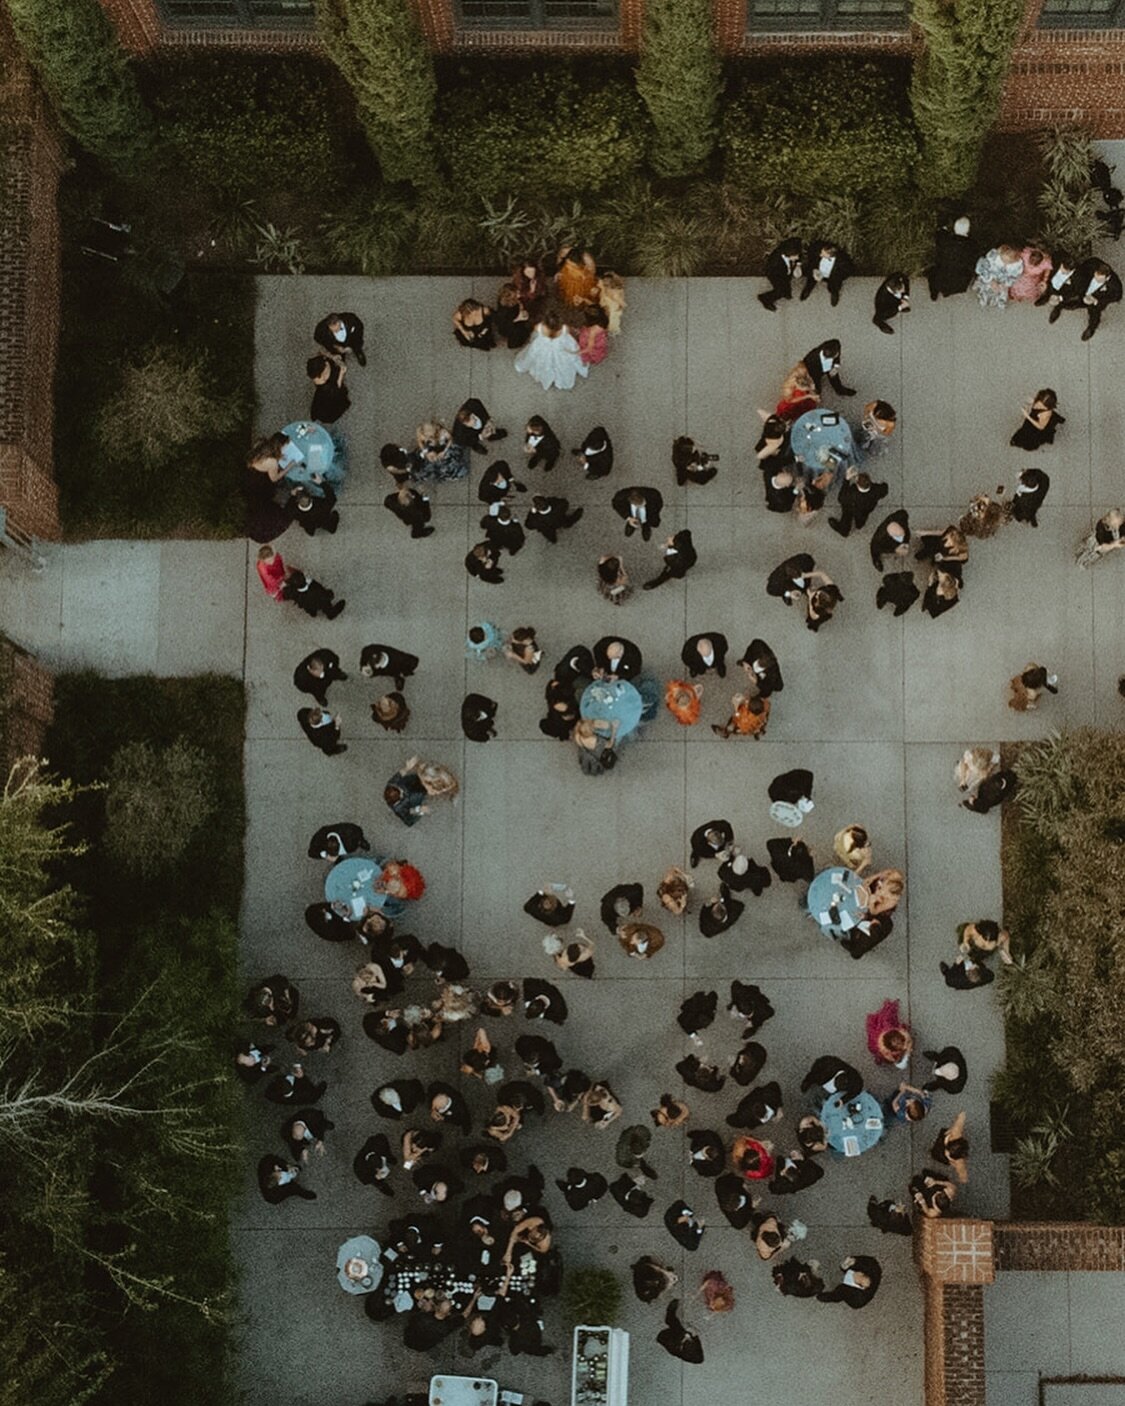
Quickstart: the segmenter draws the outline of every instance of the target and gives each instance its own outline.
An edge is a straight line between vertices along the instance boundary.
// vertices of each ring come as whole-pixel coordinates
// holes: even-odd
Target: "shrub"
[[[872,191],[865,202],[860,222],[859,253],[866,265],[876,272],[898,270],[913,274],[929,265],[933,255],[934,231],[937,224],[937,212],[934,202],[915,191],[891,190],[884,192]]]
[[[785,189],[793,195],[814,196],[846,186],[852,193],[883,186],[897,176],[904,185],[917,159],[917,144],[899,86],[887,72],[872,63],[822,61],[814,67],[789,64],[765,81],[749,83],[725,111],[721,138],[727,178],[762,195]]]
[[[1072,257],[1080,259],[1089,256],[1102,231],[1097,216],[1101,194],[1091,186],[1090,170],[1095,154],[1088,134],[1074,129],[1055,128],[1042,135],[1040,146],[1046,177],[1037,198],[1040,215],[1039,237],[1048,248],[1065,249]]]
[[[387,182],[408,181],[420,186],[433,185],[436,178],[432,133],[437,88],[432,59],[409,0],[316,0],[317,23],[324,46],[355,94],[360,120]]]
[[[142,102],[131,67],[125,57],[112,26],[96,0],[9,0],[8,11],[17,35],[52,102],[65,129],[86,149],[114,170],[126,175],[152,151],[154,132],[151,115]]]
[[[583,196],[624,181],[638,169],[643,157],[646,137],[644,117],[639,99],[628,84],[612,78],[592,90],[567,73],[535,74],[493,92],[485,105],[478,86],[453,91],[443,105],[440,129],[444,153],[455,182],[470,175],[475,190],[483,197],[532,196],[539,198]]]
[[[243,197],[308,185],[322,191],[342,177],[341,143],[329,120],[330,105],[325,102],[325,84],[331,69],[311,61],[271,58],[246,61],[225,55],[162,65],[154,76],[152,102],[173,155],[175,174],[207,187],[234,192]]]
[[[636,86],[654,124],[649,163],[659,176],[680,176],[702,169],[714,148],[722,83],[721,67],[712,32],[712,8],[709,0],[646,0]]]
[[[215,810],[214,795],[209,776],[209,761],[203,752],[178,740],[160,752],[144,742],[129,743],[114,754],[107,769],[106,826],[104,840],[107,853],[126,872],[147,878],[173,867]]]
[[[621,1288],[617,1277],[608,1270],[592,1268],[570,1270],[565,1276],[563,1291],[563,1309],[565,1318],[569,1325],[612,1326],[619,1315],[621,1299]]]
[[[918,179],[925,192],[934,196],[955,196],[964,193],[975,181],[983,142],[995,120],[1012,49],[1025,6],[1021,0],[914,0],[911,18],[923,36],[924,46],[914,62],[910,96],[913,116],[923,143]]]
[[[631,271],[647,277],[689,277],[699,272],[714,252],[716,230],[713,220],[687,212],[679,203],[669,202],[658,206],[636,230]]]
[[[185,447],[197,439],[221,437],[236,428],[247,407],[237,392],[222,396],[215,391],[217,379],[204,356],[173,345],[151,344],[138,360],[124,367],[120,390],[104,404],[94,427],[95,442],[110,462],[138,461],[152,471],[172,462]]]
[[[415,232],[414,214],[405,199],[391,192],[381,189],[374,192],[363,191],[342,205],[339,210],[324,217],[319,229],[330,260],[368,276],[382,276],[399,272],[405,267]]]

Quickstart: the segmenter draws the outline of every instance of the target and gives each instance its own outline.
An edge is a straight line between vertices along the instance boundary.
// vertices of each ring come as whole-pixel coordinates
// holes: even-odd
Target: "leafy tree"
[[[418,186],[432,185],[437,175],[432,136],[437,87],[431,56],[408,0],[316,0],[317,23],[324,46],[353,89],[361,122],[387,182],[409,181]]]
[[[924,46],[915,60],[911,88],[912,112],[923,142],[923,157],[919,172],[919,184],[928,195],[955,196],[967,190],[975,180],[983,142],[995,120],[1017,30],[1025,8],[1023,0],[914,0],[913,20],[923,36]]]
[[[96,0],[8,0],[8,9],[14,29],[51,100],[65,129],[85,148],[120,174],[128,175],[153,147],[154,125],[140,94],[131,68],[110,23]]]
[[[675,177],[701,170],[712,153],[718,129],[718,112],[722,89],[721,63],[713,41],[711,5],[708,0],[646,0],[640,58],[636,72],[636,87],[652,118],[654,134],[649,160],[657,175]]]

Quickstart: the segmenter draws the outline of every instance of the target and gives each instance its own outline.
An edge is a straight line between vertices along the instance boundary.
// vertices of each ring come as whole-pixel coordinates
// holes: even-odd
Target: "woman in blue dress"
[[[470,453],[466,447],[454,443],[450,431],[439,422],[427,421],[419,425],[416,434],[416,450],[412,460],[411,477],[415,482],[446,482],[460,479],[466,476],[469,470]]]

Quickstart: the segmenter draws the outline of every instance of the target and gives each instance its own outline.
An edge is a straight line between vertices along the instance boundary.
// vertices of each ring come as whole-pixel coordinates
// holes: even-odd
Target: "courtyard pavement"
[[[305,414],[311,327],[326,310],[347,307],[367,322],[369,366],[348,371],[353,403],[345,422],[352,463],[336,537],[286,535],[283,554],[349,598],[338,622],[313,622],[262,594],[246,543],[90,544],[56,551],[34,582],[2,565],[3,627],[49,659],[121,672],[218,670],[244,676],[249,694],[245,768],[249,814],[243,956],[246,978],[284,970],[300,988],[304,1013],[336,1015],[346,1029],[341,1048],[314,1067],[331,1085],[322,1105],[337,1127],[306,1177],[320,1199],[267,1208],[252,1185],[252,1161],[278,1145],[276,1109],[253,1104],[245,1197],[233,1217],[246,1321],[244,1372],[250,1403],[360,1405],[455,1365],[455,1340],[428,1358],[405,1353],[394,1323],[376,1327],[334,1285],[335,1246],[415,1202],[407,1184],[392,1204],[351,1177],[353,1151],[380,1126],[367,1098],[388,1077],[452,1077],[458,1052],[448,1044],[401,1062],[366,1041],[348,981],[359,952],[315,941],[300,914],[319,894],[323,869],[304,854],[316,826],[345,818],[362,822],[376,850],[410,858],[429,884],[411,925],[421,938],[460,943],[480,984],[503,975],[558,976],[572,1014],[555,1039],[565,1060],[610,1080],[633,1123],[680,1086],[672,1066],[689,1048],[673,1019],[685,994],[756,980],[778,1010],[761,1035],[791,1110],[774,1143],[791,1146],[799,1080],[813,1056],[830,1049],[856,1064],[880,1092],[896,1085],[865,1051],[864,1014],[898,997],[923,1048],[957,1043],[969,1059],[970,1084],[918,1129],[894,1129],[878,1148],[777,1209],[810,1227],[798,1251],[833,1277],[842,1255],[876,1253],[886,1268],[881,1294],[865,1313],[780,1298],[746,1237],[726,1227],[707,1184],[686,1169],[682,1131],[654,1135],[655,1207],[645,1223],[626,1217],[609,1197],[579,1215],[548,1193],[567,1264],[612,1267],[626,1284],[631,1260],[648,1251],[675,1265],[688,1301],[706,1269],[721,1268],[736,1286],[738,1308],[724,1319],[686,1305],[704,1340],[706,1364],[684,1368],[654,1345],[664,1305],[640,1306],[626,1287],[621,1324],[633,1332],[632,1406],[799,1400],[806,1406],[865,1402],[875,1384],[895,1380],[902,1401],[922,1400],[922,1307],[908,1242],[866,1225],[867,1195],[900,1196],[940,1127],[964,1105],[974,1152],[959,1212],[998,1218],[1007,1212],[1007,1159],[988,1150],[989,1075],[1002,1059],[1001,1020],[990,992],[951,993],[939,978],[959,921],[1000,914],[999,820],[961,811],[951,771],[964,745],[1038,736],[1062,723],[1120,725],[1116,680],[1125,669],[1125,580],[1119,560],[1078,572],[1073,548],[1095,518],[1122,497],[1121,316],[1115,308],[1090,344],[1073,314],[1048,328],[1042,309],[983,313],[971,297],[931,304],[919,282],[915,309],[889,338],[870,325],[872,280],[853,280],[835,310],[822,292],[771,317],[756,302],[757,280],[630,281],[624,329],[607,360],[571,393],[547,392],[514,372],[510,352],[470,353],[453,343],[449,315],[464,295],[494,296],[497,279],[261,278],[256,334],[262,430]],[[972,548],[962,605],[939,620],[877,612],[865,532],[843,542],[820,519],[807,528],[765,512],[750,448],[787,368],[829,335],[843,339],[845,381],[859,390],[847,413],[880,396],[898,407],[899,430],[878,470],[919,528],[946,526],[976,492],[1010,484],[1031,458],[1007,447],[1024,398],[1050,384],[1068,421],[1054,446],[1033,457],[1053,480],[1038,532],[1016,525]],[[789,886],[774,884],[730,933],[708,943],[689,920],[657,919],[670,941],[650,964],[628,960],[598,921],[598,899],[615,881],[642,880],[656,916],[655,886],[668,864],[685,863],[690,830],[720,814],[759,861],[772,833],[765,787],[776,773],[798,764],[814,770],[816,807],[801,832],[823,863],[839,826],[860,821],[872,831],[877,865],[905,868],[909,889],[888,942],[857,963],[818,935]],[[564,455],[548,486],[586,507],[585,519],[554,548],[533,535],[499,588],[468,580],[461,560],[478,535],[475,480],[437,488],[434,537],[415,543],[381,505],[389,487],[376,455],[383,441],[407,442],[418,420],[450,417],[467,395],[479,396],[512,437],[490,455],[518,462],[525,418],[542,412],[568,449],[599,423],[613,435],[617,464],[609,481],[586,484]],[[706,724],[725,719],[737,677],[705,681],[703,724],[686,732],[664,712],[608,778],[582,777],[571,750],[537,732],[546,672],[569,645],[618,630],[638,642],[652,674],[678,677],[683,639],[704,628],[724,631],[737,655],[754,635],[772,643],[786,678],[763,742],[716,740]],[[609,497],[631,482],[660,487],[668,531],[690,526],[700,558],[690,577],[614,609],[596,594],[592,570],[600,552],[620,549],[637,583],[657,571],[657,545],[624,540]],[[520,905],[545,880],[569,880],[578,894],[577,920],[599,944],[595,982],[559,976]],[[298,732],[292,667],[320,645],[337,649],[353,678],[333,688],[350,751],[325,759]],[[817,636],[763,589],[768,571],[796,550],[810,550],[845,592],[837,617]],[[406,691],[414,716],[401,738],[379,732],[367,714],[374,690],[357,672],[359,648],[376,640],[411,649],[423,662]],[[572,1162],[613,1175],[614,1130],[600,1136],[572,1119],[551,1118],[508,1145],[516,1167],[534,1160],[551,1179]],[[385,779],[414,751],[450,765],[462,780],[462,798],[405,831],[380,800]],[[465,629],[480,619],[537,626],[547,667],[533,679],[500,660],[482,666],[464,660]],[[559,1406],[569,1398],[569,1346],[553,1308],[546,1336],[561,1349],[553,1359],[498,1358],[490,1375]],[[1062,693],[1029,716],[1005,708],[1006,679],[1033,658],[1059,672]],[[721,455],[720,476],[704,488],[676,488],[668,449],[681,432]],[[461,739],[458,704],[470,689],[499,699],[499,739],[481,747]],[[682,1253],[660,1223],[665,1206],[683,1194],[709,1221],[700,1251]],[[720,1126],[734,1099],[687,1091],[692,1127]],[[730,1057],[737,1032],[722,1018],[705,1038],[709,1055]],[[506,1055],[524,1022],[489,1028]],[[697,897],[717,892],[713,871],[699,868]],[[488,1099],[478,1083],[468,1091],[478,1119]]]

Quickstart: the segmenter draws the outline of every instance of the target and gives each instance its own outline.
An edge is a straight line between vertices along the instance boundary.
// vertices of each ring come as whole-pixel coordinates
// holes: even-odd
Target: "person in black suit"
[[[968,1073],[965,1058],[957,1047],[947,1046],[938,1051],[923,1051],[923,1056],[934,1065],[933,1078],[922,1086],[927,1093],[940,1090],[953,1094],[959,1094],[963,1089],[967,1081]]]
[[[855,396],[856,392],[854,388],[849,388],[844,385],[840,376],[842,349],[839,339],[829,339],[815,347],[802,358],[802,363],[808,372],[818,396],[821,394],[823,385],[826,379],[838,395],[845,397]]]
[[[311,1150],[322,1151],[325,1136],[336,1127],[319,1108],[300,1108],[283,1123],[280,1130],[280,1136],[287,1144],[294,1160],[306,1161]]]
[[[559,532],[575,525],[584,516],[584,507],[578,507],[571,511],[569,501],[564,497],[552,497],[541,495],[534,495],[525,522],[527,530],[540,532],[549,543],[557,544]]]
[[[353,1161],[353,1172],[361,1184],[372,1186],[386,1196],[393,1196],[393,1189],[389,1184],[390,1173],[397,1163],[385,1134],[377,1134],[368,1138],[357,1152]]]
[[[514,1043],[516,1053],[523,1064],[526,1072],[537,1077],[545,1077],[562,1072],[562,1060],[553,1042],[544,1036],[524,1034],[517,1037]]]
[[[784,600],[788,606],[805,594],[806,577],[815,569],[815,562],[812,556],[807,553],[799,553],[785,560],[768,575],[766,587],[767,594]]]
[[[554,468],[561,453],[561,444],[548,423],[541,416],[532,416],[527,422],[525,434],[524,451],[529,457],[528,467],[532,469],[542,467],[546,473]]]
[[[974,796],[960,802],[963,807],[978,813],[986,813],[995,807],[1014,797],[1019,792],[1019,782],[1016,773],[1010,769],[1002,769],[991,774],[982,781]]]
[[[330,902],[324,901],[308,905],[305,910],[305,921],[309,928],[319,937],[326,941],[336,942],[356,940],[358,936],[358,928],[348,915],[346,910]]]
[[[722,1213],[732,1227],[737,1230],[744,1230],[754,1215],[754,1204],[749,1185],[744,1178],[733,1173],[723,1172],[714,1183],[717,1202]]]
[[[435,976],[446,982],[459,982],[467,979],[470,973],[469,964],[461,953],[451,946],[431,941],[423,954],[423,960]]]
[[[463,733],[467,739],[474,742],[485,743],[496,736],[495,718],[498,708],[497,702],[480,693],[468,693],[461,704],[461,725]]]
[[[438,1124],[451,1124],[459,1128],[462,1134],[468,1135],[471,1125],[471,1116],[467,1102],[451,1085],[438,1081],[430,1083],[426,1093],[431,1119]]]
[[[334,681],[347,681],[348,675],[341,670],[339,657],[333,650],[319,649],[306,656],[296,668],[293,677],[294,686],[300,691],[311,695],[322,708],[327,708],[327,690]]]
[[[276,1205],[294,1195],[307,1200],[317,1199],[317,1194],[300,1185],[297,1179],[300,1171],[299,1166],[292,1164],[273,1154],[268,1154],[260,1158],[257,1169],[257,1180],[260,1193],[267,1203]]]
[[[336,619],[343,611],[346,604],[345,599],[335,600],[333,591],[318,581],[308,577],[298,569],[292,568],[288,572],[280,592],[282,598],[293,603],[312,618],[323,613],[327,619]]]
[[[890,513],[874,530],[869,546],[871,560],[877,571],[883,572],[883,556],[905,557],[908,552],[911,536],[908,511],[903,508]]]
[[[807,846],[803,841],[784,837],[776,837],[767,840],[767,849],[773,871],[782,882],[804,882],[811,883],[815,872],[813,858]]]
[[[803,250],[800,238],[789,238],[778,244],[768,255],[765,266],[765,275],[770,285],[769,292],[758,294],[758,300],[767,310],[775,311],[778,301],[792,299],[793,277],[801,267]]]
[[[671,1356],[691,1365],[698,1365],[704,1362],[704,1350],[699,1334],[693,1329],[684,1324],[679,1317],[680,1300],[673,1300],[666,1306],[665,1325],[657,1334],[656,1340]]]
[[[419,664],[419,657],[384,644],[374,643],[364,646],[361,652],[359,666],[360,672],[367,677],[387,677],[393,679],[398,690],[402,690],[405,686],[406,679],[413,675]]]
[[[771,884],[772,878],[769,869],[757,864],[735,845],[730,852],[730,856],[720,864],[718,875],[720,883],[726,885],[732,892],[741,892],[749,890],[757,897]]]
[[[1021,471],[1011,503],[1011,515],[1013,520],[1026,523],[1034,528],[1038,527],[1037,514],[1045,499],[1050,487],[1050,477],[1044,472],[1034,467]]]
[[[652,590],[670,580],[682,580],[690,569],[697,564],[698,557],[694,547],[690,530],[682,529],[667,539],[662,549],[663,565],[661,572],[654,578],[643,585],[643,590]]]
[[[323,425],[333,425],[350,407],[350,395],[344,383],[346,372],[346,363],[340,355],[316,355],[306,361],[306,373],[314,386],[309,418]]]
[[[847,537],[854,528],[862,529],[880,501],[889,494],[889,485],[884,482],[874,482],[867,473],[848,470],[839,492],[840,511],[838,518],[828,518],[828,525],[841,536]]]
[[[431,525],[432,511],[430,498],[404,482],[398,489],[385,497],[384,507],[411,529],[411,539],[421,539],[433,534],[435,530]]]
[[[614,453],[609,434],[603,426],[596,426],[585,438],[580,447],[572,451],[575,457],[581,462],[587,479],[599,479],[609,475],[613,467]]]
[[[650,541],[653,529],[660,525],[663,499],[658,490],[644,486],[634,486],[617,490],[612,499],[612,507],[625,522],[625,534],[628,538],[639,529],[644,541]]]
[[[425,1098],[425,1089],[420,1080],[412,1078],[392,1081],[377,1087],[371,1096],[370,1101],[375,1111],[383,1117],[397,1121],[412,1115]]]
[[[735,979],[731,981],[730,994],[731,998],[726,1009],[731,1016],[742,1019],[744,1023],[743,1038],[758,1031],[775,1013],[773,1006],[763,991],[756,984],[746,983]]]
[[[824,1168],[811,1158],[796,1150],[777,1160],[775,1174],[768,1184],[771,1194],[777,1195],[795,1194],[810,1187],[820,1180],[824,1174]]]
[[[970,220],[962,215],[955,220],[952,226],[939,228],[935,236],[935,257],[933,265],[926,271],[931,300],[936,301],[939,296],[950,296],[966,292],[974,277],[977,258],[974,244],[970,237]]]
[[[843,937],[839,938],[839,946],[854,959],[861,959],[890,936],[893,929],[893,919],[890,913],[882,913],[863,918]]]
[[[555,1183],[563,1195],[569,1208],[575,1211],[583,1211],[602,1198],[608,1190],[608,1181],[602,1174],[571,1166],[567,1171],[565,1179],[556,1179]]]
[[[677,1025],[690,1037],[696,1037],[700,1031],[709,1027],[714,1021],[716,1013],[718,997],[715,991],[696,991],[682,1002],[677,1017]]]
[[[345,356],[350,352],[354,353],[356,360],[361,367],[366,366],[366,356],[364,350],[364,325],[358,316],[348,311],[328,315],[315,325],[313,340],[327,352],[334,356]]]
[[[670,1205],[664,1215],[664,1224],[674,1238],[685,1250],[694,1251],[698,1249],[704,1233],[704,1224],[684,1200],[677,1200]]]
[[[638,1219],[644,1219],[651,1209],[654,1198],[648,1193],[627,1172],[623,1172],[609,1186],[610,1193],[622,1210]]]
[[[340,719],[320,707],[299,709],[297,716],[299,725],[312,744],[327,756],[341,754],[347,750],[346,744],[340,744]]]
[[[500,459],[487,467],[480,480],[477,493],[479,501],[489,505],[505,501],[514,493],[526,492],[525,484],[516,480],[507,461]]]
[[[829,1303],[842,1302],[854,1309],[862,1308],[873,1299],[880,1285],[882,1272],[879,1262],[872,1257],[861,1255],[846,1258],[840,1265],[846,1273],[841,1283],[831,1290],[822,1290],[817,1296],[818,1302]]]
[[[1055,322],[1063,310],[1087,309],[1087,325],[1082,335],[1082,340],[1089,340],[1094,336],[1106,307],[1122,300],[1122,283],[1117,274],[1102,260],[1092,258],[1080,262],[1070,277],[1062,286],[1060,301],[1053,306],[1048,322]]]
[[[802,302],[809,297],[818,283],[823,283],[829,292],[832,307],[838,304],[843,283],[854,271],[854,264],[848,252],[830,241],[814,240],[807,245],[803,262],[804,282],[800,296]]]
[[[602,898],[600,904],[600,915],[603,923],[611,933],[616,933],[617,929],[623,922],[639,920],[643,909],[644,895],[643,885],[637,883],[622,883],[611,888]]]
[[[701,935],[706,938],[712,938],[725,932],[738,921],[745,909],[745,903],[733,897],[730,891],[725,885],[721,885],[719,896],[702,906],[699,913],[699,927]]]
[[[769,460],[761,465],[767,511],[778,513],[791,513],[801,490],[801,485],[789,467],[780,465],[774,460]]]
[[[720,677],[726,677],[726,657],[728,649],[728,642],[725,636],[716,631],[691,636],[685,643],[681,652],[681,659],[692,678],[701,676],[712,670]]]
[[[558,884],[538,889],[523,905],[523,911],[545,925],[551,927],[563,926],[571,922],[575,909],[573,894],[567,885],[562,885],[560,893]]]
[[[643,658],[640,650],[636,644],[620,636],[606,636],[598,640],[593,649],[592,658],[595,670],[601,677],[624,679],[628,680],[640,673],[643,667]]]
[[[800,1298],[813,1298],[825,1287],[812,1262],[804,1262],[791,1258],[772,1268],[771,1274],[775,1287],[784,1296],[792,1296]]]
[[[264,1097],[271,1102],[283,1105],[316,1104],[328,1088],[327,1082],[316,1083],[306,1075],[303,1066],[299,1063],[294,1063],[289,1074],[276,1073],[264,1090]]]
[[[734,842],[733,828],[728,820],[716,819],[704,823],[695,829],[690,838],[690,864],[694,869],[702,859],[723,859]]]
[[[764,1046],[754,1040],[746,1040],[730,1067],[730,1076],[734,1082],[743,1087],[751,1085],[758,1076],[767,1061],[767,1053]]]
[[[488,454],[487,444],[507,438],[508,430],[495,427],[487,409],[479,399],[471,398],[463,403],[456,413],[452,427],[453,443],[481,454]]]
[[[553,671],[553,679],[561,685],[572,686],[580,680],[588,680],[593,677],[596,666],[593,654],[589,648],[583,645],[578,645],[571,648],[556,665]],[[608,644],[609,638],[601,643]]]
[[[672,460],[678,486],[685,486],[689,483],[700,485],[708,483],[717,475],[718,471],[714,466],[718,461],[719,455],[706,453],[696,445],[695,441],[690,436],[678,436],[672,447]]]
[[[959,604],[962,585],[961,564],[956,562],[934,563],[922,601],[921,610],[935,619]]]
[[[487,540],[474,545],[466,556],[465,565],[468,574],[477,578],[483,582],[491,584],[501,584],[505,577],[500,565],[500,550]]]
[[[780,1086],[775,1080],[750,1091],[742,1098],[736,1108],[726,1119],[728,1126],[742,1130],[753,1130],[770,1122],[779,1121],[783,1114],[782,1096]]]
[[[768,698],[775,692],[779,692],[784,688],[782,676],[776,655],[765,641],[757,638],[751,641],[739,662],[759,695],[764,698]]]
[[[339,514],[336,508],[337,496],[329,484],[319,482],[319,493],[313,493],[305,485],[294,485],[284,505],[284,511],[290,522],[298,524],[305,533],[312,538],[319,529],[333,536],[339,525]]]
[[[553,984],[539,978],[529,977],[523,981],[523,1004],[525,1019],[544,1019],[558,1025],[564,1024],[568,1015],[567,1005],[561,993]]]
[[[910,285],[908,276],[901,272],[896,272],[884,279],[875,292],[873,324],[882,332],[893,335],[894,330],[889,324],[895,317],[910,310]]]
[[[828,1096],[837,1095],[846,1102],[855,1099],[863,1088],[863,1080],[858,1070],[843,1060],[833,1055],[821,1055],[813,1062],[801,1083],[800,1089],[803,1094],[818,1086]]]
[[[885,573],[875,598],[877,608],[881,609],[888,604],[893,605],[895,618],[907,612],[921,595],[912,571]]]
[[[308,847],[308,857],[333,860],[356,855],[361,851],[370,851],[370,846],[360,825],[349,822],[341,822],[320,827],[311,838]]]
[[[480,527],[484,533],[485,541],[498,550],[506,551],[513,557],[523,548],[526,539],[522,525],[506,502],[492,503],[480,520]]]
[[[687,1085],[707,1093],[716,1093],[722,1090],[727,1078],[716,1064],[701,1062],[697,1055],[693,1053],[678,1062],[675,1066],[676,1071]],[[703,1137],[715,1138],[715,1134],[702,1134],[694,1133],[689,1135],[689,1141]],[[724,1158],[720,1156],[718,1165],[709,1174],[716,1174],[722,1167]],[[701,1169],[694,1163],[696,1171]]]
[[[888,1198],[881,1201],[875,1196],[871,1195],[867,1204],[867,1214],[870,1225],[884,1233],[911,1235],[913,1231],[912,1215],[903,1204],[893,1202]]]

